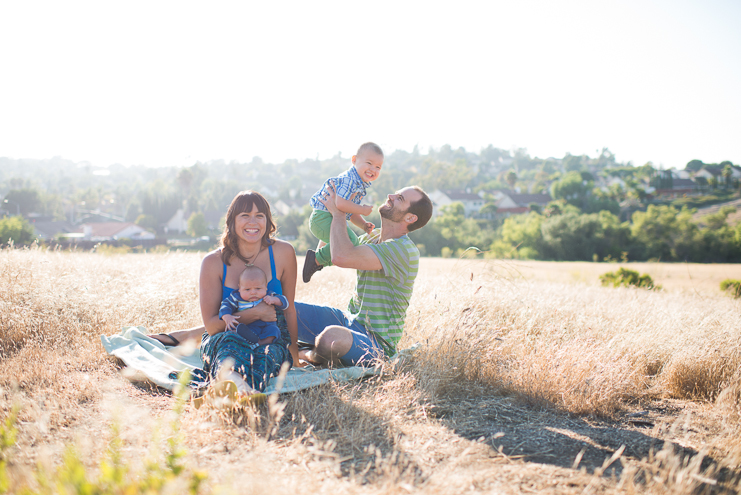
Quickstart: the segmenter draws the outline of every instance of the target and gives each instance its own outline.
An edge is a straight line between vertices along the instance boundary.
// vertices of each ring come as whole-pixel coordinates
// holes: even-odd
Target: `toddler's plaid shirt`
[[[337,195],[356,204],[360,205],[362,200],[366,194],[366,189],[372,184],[369,182],[364,182],[353,165],[350,168],[338,176],[327,180],[316,194],[311,197],[310,204],[313,209],[327,211],[326,207],[321,203],[320,199],[324,194],[329,186],[332,180],[335,186]],[[349,220],[352,214],[348,213],[345,218]],[[354,198],[351,196],[357,192]]]

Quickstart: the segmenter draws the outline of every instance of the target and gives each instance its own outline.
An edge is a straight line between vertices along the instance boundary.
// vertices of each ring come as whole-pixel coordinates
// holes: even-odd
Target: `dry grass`
[[[717,283],[733,275],[736,266],[632,264],[628,267],[650,275],[666,289],[660,292],[598,287],[597,275],[618,268],[612,264],[423,260],[401,346],[423,343],[413,361],[387,368],[381,376],[357,383],[331,385],[283,397],[274,405],[234,416],[188,408],[180,420],[190,463],[209,472],[209,484],[240,493],[291,492],[304,487],[320,492],[369,493],[542,492],[659,493],[737,489],[741,452],[739,424],[741,417],[741,301],[722,296]],[[106,356],[98,335],[116,333],[123,325],[138,324],[158,332],[199,324],[196,281],[201,257],[197,254],[110,255],[19,250],[0,251],[0,417],[7,414],[13,401],[22,404],[19,438],[10,467],[15,486],[33,482],[31,473],[38,461],[57,464],[65,443],[78,442],[92,464],[105,448],[112,422],[120,422],[126,456],[138,463],[157,442],[153,436],[171,408],[173,397],[154,388],[133,385],[118,375],[115,363]],[[331,268],[318,273],[310,285],[299,284],[296,299],[344,307],[353,287],[354,271]]]

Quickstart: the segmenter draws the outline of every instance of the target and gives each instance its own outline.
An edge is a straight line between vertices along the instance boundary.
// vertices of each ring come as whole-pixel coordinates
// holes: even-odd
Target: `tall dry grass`
[[[594,284],[572,283],[573,269],[561,281],[527,280],[501,261],[423,260],[401,347],[422,343],[412,361],[386,368],[382,375],[360,383],[333,384],[285,397],[267,409],[233,416],[206,410],[187,410],[181,420],[191,462],[209,471],[212,484],[240,487],[238,492],[292,492],[299,486],[351,493],[461,493],[465,491],[648,492],[665,493],[738,486],[733,474],[741,463],[738,422],[741,411],[741,301],[689,291],[649,291],[599,288]],[[13,401],[22,403],[21,428],[14,470],[16,481],[31,480],[29,469],[41,459],[57,460],[64,443],[86,439],[91,460],[101,453],[113,418],[123,423],[124,441],[134,460],[152,446],[150,430],[167,410],[172,398],[154,388],[132,387],[116,374],[116,364],[105,355],[98,336],[117,333],[123,325],[137,324],[157,333],[200,324],[196,284],[201,255],[190,253],[112,255],[4,249],[0,255],[0,415],[7,414]],[[548,415],[550,421],[572,421],[570,414],[599,422],[620,420],[624,411],[644,407],[667,397],[709,410],[705,418],[724,416],[711,435],[690,443],[695,452],[714,450],[716,463],[710,468],[660,445],[644,459],[616,456],[623,467],[616,479],[601,476],[599,464],[588,471],[531,463],[498,445],[499,437],[486,432],[470,438],[461,431],[487,417],[489,430],[499,428],[496,418],[511,417],[526,427],[535,415]],[[352,293],[353,271],[330,268],[317,274],[310,285],[298,284],[297,299],[343,307]],[[655,438],[689,438],[691,426],[673,434],[656,426]]]
[[[556,405],[570,412],[585,414],[610,414],[626,403],[663,396],[697,400],[715,400],[722,391],[731,384],[741,365],[741,302],[723,296],[699,298],[690,293],[651,292],[638,289],[616,289],[576,284],[534,282],[491,276],[497,265],[458,261],[445,277],[425,278],[417,285],[408,323],[407,343],[417,340],[428,341],[426,360],[438,364],[435,377],[456,370],[461,374],[507,392]]]

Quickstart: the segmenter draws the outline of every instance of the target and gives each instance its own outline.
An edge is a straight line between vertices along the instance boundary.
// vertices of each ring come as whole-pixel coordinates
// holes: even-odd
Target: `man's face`
[[[397,223],[401,222],[408,211],[410,205],[420,200],[422,197],[421,193],[412,187],[407,187],[392,194],[388,195],[387,201],[379,208],[379,213],[381,217]]]

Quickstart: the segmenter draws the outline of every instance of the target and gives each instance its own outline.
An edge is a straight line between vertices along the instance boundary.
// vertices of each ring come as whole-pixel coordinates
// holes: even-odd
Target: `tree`
[[[34,230],[30,223],[25,218],[18,216],[13,216],[0,219],[0,245],[6,244],[12,239],[15,245],[23,245],[30,244],[34,238]]]
[[[562,210],[563,202],[561,201],[552,201],[547,204],[543,214],[547,217],[557,216],[562,214]]]
[[[567,153],[563,160],[563,167],[566,172],[579,171],[583,168],[582,161],[582,156],[575,156]]]
[[[204,236],[208,234],[208,229],[206,220],[205,215],[201,212],[194,212],[189,218],[187,222],[187,233],[193,237],[199,237]]]
[[[181,188],[182,188],[183,192],[186,197],[189,195],[190,189],[194,179],[192,171],[188,168],[182,168],[178,173],[177,177],[177,181]]]
[[[584,207],[586,199],[591,190],[591,184],[583,180],[581,174],[576,171],[571,171],[558,181],[554,182],[551,187],[551,195],[554,200],[562,199],[571,204],[578,207]]]
[[[518,177],[517,176],[516,172],[512,170],[511,170],[506,174],[505,179],[506,181],[510,187],[510,189],[513,189]]]
[[[136,222],[136,221],[141,214],[141,210],[139,205],[137,201],[133,201],[128,204],[127,209],[125,216],[126,221],[132,222]]]
[[[731,166],[730,164],[726,164],[723,169],[722,174],[725,180],[725,187],[726,189],[730,188],[731,183],[731,179],[733,171]]]
[[[542,230],[544,249],[544,258],[564,261],[591,260],[597,249],[597,243],[602,236],[601,223],[598,214],[592,214],[588,215],[573,213],[553,216],[543,221]]]
[[[686,164],[685,170],[696,172],[702,169],[705,165],[702,161],[697,159],[693,159]]]
[[[697,242],[697,248],[693,254],[693,261],[701,262],[734,263],[741,261],[741,223],[736,229],[728,224],[727,219],[729,215],[736,212],[736,208],[729,206],[723,206],[715,213],[704,216],[700,221],[706,227],[700,230]]]
[[[632,220],[631,234],[638,243],[642,252],[633,258],[650,259],[654,258],[666,261],[684,261],[688,259],[694,259],[694,255],[701,244],[697,242],[698,226],[692,221],[692,215],[697,211],[684,208],[679,212],[673,207],[649,205],[647,211],[643,212],[639,211],[633,213]]]
[[[487,202],[479,211],[479,215],[483,218],[493,218],[497,211],[497,207],[495,202]]]
[[[543,216],[533,211],[528,214],[516,215],[507,218],[502,226],[497,232],[499,238],[492,243],[490,249],[492,255],[501,258],[537,259],[542,258],[543,246],[543,239],[541,227],[544,220]]]
[[[156,219],[153,215],[147,214],[142,214],[137,217],[135,224],[149,231],[156,232],[158,224]]]
[[[41,211],[40,210],[42,206],[39,193],[36,189],[12,189],[6,194],[4,199],[11,203],[10,205],[6,204],[3,204],[3,209],[10,211],[16,211],[16,204],[17,204],[21,214],[25,215],[29,213]]]

